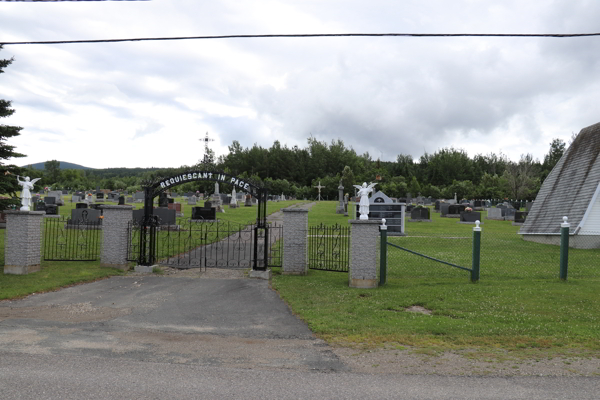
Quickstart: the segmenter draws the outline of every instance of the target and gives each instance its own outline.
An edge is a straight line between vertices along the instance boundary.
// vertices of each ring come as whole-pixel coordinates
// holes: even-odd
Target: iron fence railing
[[[350,228],[336,224],[331,226],[321,225],[310,226],[308,232],[308,263],[310,269],[345,272],[349,271],[350,249]]]
[[[102,246],[102,219],[87,220],[84,213],[84,217],[80,219],[76,219],[61,217],[45,217],[43,227],[43,245],[42,249],[44,261],[95,261],[100,259],[100,254]]]

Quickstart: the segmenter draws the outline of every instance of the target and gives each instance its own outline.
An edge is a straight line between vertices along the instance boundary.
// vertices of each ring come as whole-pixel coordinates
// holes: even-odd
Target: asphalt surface
[[[223,399],[305,399],[312,398],[343,399],[388,398],[411,399],[594,399],[600,398],[600,380],[596,377],[467,377],[433,375],[369,374],[356,372],[323,341],[314,337],[306,324],[295,317],[266,281],[249,279],[200,279],[199,275],[192,277],[149,276],[115,277],[50,293],[32,295],[22,300],[0,302],[0,399],[188,399],[192,398]]]

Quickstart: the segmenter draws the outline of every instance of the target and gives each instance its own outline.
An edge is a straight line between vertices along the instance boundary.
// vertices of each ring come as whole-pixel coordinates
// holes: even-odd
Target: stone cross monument
[[[339,203],[336,209],[336,214],[344,214],[345,211],[344,206],[344,197],[343,190],[344,192],[344,187],[342,184],[342,180],[340,179],[338,188],[339,194]]]
[[[325,186],[321,186],[321,184],[319,180],[319,184],[316,186],[313,187],[318,189],[318,196],[317,200],[320,201],[322,200],[321,193],[321,189],[324,188],[325,188]]]

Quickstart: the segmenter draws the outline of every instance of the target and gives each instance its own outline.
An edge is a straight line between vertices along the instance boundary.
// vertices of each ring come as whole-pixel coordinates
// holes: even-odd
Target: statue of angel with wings
[[[25,180],[23,181],[19,179],[21,177],[17,174],[17,180],[19,185],[23,187],[21,194],[21,202],[22,206],[19,210],[26,211],[30,211],[30,208],[32,200],[31,191],[34,187],[34,185],[40,178],[36,178],[30,181],[30,177],[25,177]]]
[[[357,195],[360,196],[359,210],[360,216],[359,220],[368,220],[369,208],[369,199],[368,194],[372,192],[374,187],[378,183],[371,183],[367,186],[365,181],[362,186],[356,185],[352,185],[358,189]]]

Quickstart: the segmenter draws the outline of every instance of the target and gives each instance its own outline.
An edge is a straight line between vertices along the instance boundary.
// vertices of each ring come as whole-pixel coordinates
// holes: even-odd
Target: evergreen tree
[[[16,157],[23,157],[25,155],[15,152],[15,147],[7,144],[7,139],[20,135],[21,127],[0,124],[0,197],[12,196],[8,198],[0,198],[0,211],[9,208],[13,205],[17,206],[21,203],[17,197],[16,192],[20,190],[20,186],[17,183],[16,175],[21,174],[21,168],[14,165],[7,164],[3,161]],[[0,99],[0,118],[10,117],[15,111],[10,108],[11,102],[6,100]],[[0,73],[4,73],[3,69],[12,63],[14,59],[0,59]],[[0,50],[3,48],[0,44]]]

